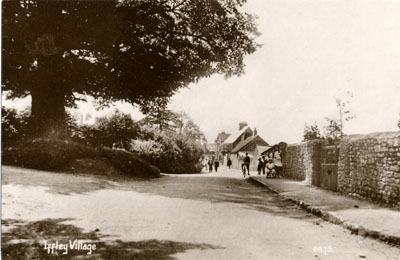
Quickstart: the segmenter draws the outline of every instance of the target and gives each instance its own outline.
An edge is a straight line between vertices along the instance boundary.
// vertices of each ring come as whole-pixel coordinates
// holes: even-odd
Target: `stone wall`
[[[314,140],[297,144],[292,144],[288,145],[284,151],[283,156],[283,177],[299,180],[304,180],[308,184],[318,185],[318,177],[320,169],[321,163],[320,159],[321,153],[321,147],[325,142],[321,140]]]
[[[366,135],[354,135],[345,137],[341,142],[340,147],[338,167],[338,178],[337,183],[338,191],[343,193],[362,198],[368,198],[373,200],[391,204],[396,204],[400,202],[400,132],[391,132],[389,133],[378,133]]]

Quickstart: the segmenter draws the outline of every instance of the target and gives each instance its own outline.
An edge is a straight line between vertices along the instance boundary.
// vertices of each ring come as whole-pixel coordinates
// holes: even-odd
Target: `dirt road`
[[[281,199],[264,188],[244,179],[238,171],[222,169],[220,173],[189,175],[171,175],[149,181],[137,181],[65,174],[60,174],[9,167],[3,167],[2,212],[2,259],[76,259],[342,259],[400,259],[400,249],[391,247],[379,242],[353,235],[339,226],[327,223],[297,208],[290,202]],[[45,247],[54,243],[73,243],[77,238],[85,247],[64,249],[57,248],[52,251]],[[89,254],[89,245],[96,245]]]

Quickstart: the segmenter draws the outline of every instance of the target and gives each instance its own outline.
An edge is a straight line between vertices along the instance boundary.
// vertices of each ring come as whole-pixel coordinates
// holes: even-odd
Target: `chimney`
[[[257,136],[257,130],[258,129],[254,128],[253,135],[256,136]]]
[[[239,130],[241,130],[248,125],[247,122],[240,122],[239,125]]]

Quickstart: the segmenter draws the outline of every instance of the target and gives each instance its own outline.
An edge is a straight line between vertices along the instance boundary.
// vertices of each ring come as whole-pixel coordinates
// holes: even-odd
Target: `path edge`
[[[397,236],[385,233],[379,230],[374,230],[338,217],[328,211],[322,209],[314,206],[306,202],[294,197],[282,194],[282,192],[271,187],[254,177],[250,176],[249,178],[254,182],[261,185],[265,187],[274,193],[278,195],[287,200],[291,201],[297,205],[301,208],[314,215],[324,220],[334,224],[339,225],[351,231],[351,234],[362,236],[377,240],[393,246],[400,247],[400,236]]]

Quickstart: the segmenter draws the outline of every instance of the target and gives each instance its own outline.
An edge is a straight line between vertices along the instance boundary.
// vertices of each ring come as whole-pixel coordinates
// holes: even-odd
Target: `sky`
[[[338,112],[334,97],[345,97],[344,93],[350,91],[353,95],[349,108],[357,116],[345,125],[344,131],[348,134],[358,134],[383,131],[398,131],[397,124],[400,112],[400,1],[332,0],[325,1],[307,0],[296,1],[276,0],[248,0],[247,11],[258,16],[258,28],[262,34],[257,41],[264,45],[254,54],[246,58],[246,75],[225,80],[219,75],[204,80],[183,90],[172,99],[171,108],[185,110],[206,134],[209,141],[215,140],[217,133],[222,130],[233,132],[237,130],[239,121],[246,121],[252,127],[257,127],[258,132],[270,145],[279,142],[296,143],[302,140],[305,122],[310,124],[317,122],[321,130],[325,124],[325,117],[338,117]]]
[[[245,10],[258,16],[257,24],[261,35],[257,40],[263,46],[245,59],[246,68],[243,76],[226,79],[221,75],[215,75],[204,79],[181,90],[172,98],[169,108],[178,111],[185,111],[204,132],[209,142],[213,142],[219,132],[224,131],[232,133],[238,130],[238,122],[245,121],[261,135],[270,145],[279,142],[296,143],[302,140],[305,123],[312,124],[316,122],[322,130],[327,117],[338,117],[338,112],[335,101],[335,97],[345,97],[345,92],[353,93],[349,108],[357,117],[345,124],[344,133],[349,134],[361,134],[386,131],[398,131],[397,124],[400,114],[400,1],[336,0],[248,0]],[[114,108],[96,112],[90,103],[86,104],[81,103],[78,112],[104,115]],[[125,112],[131,112],[134,118],[141,118],[140,113],[128,104],[118,104],[118,108]],[[2,101],[7,106],[22,106],[29,103],[29,99],[16,102]]]

